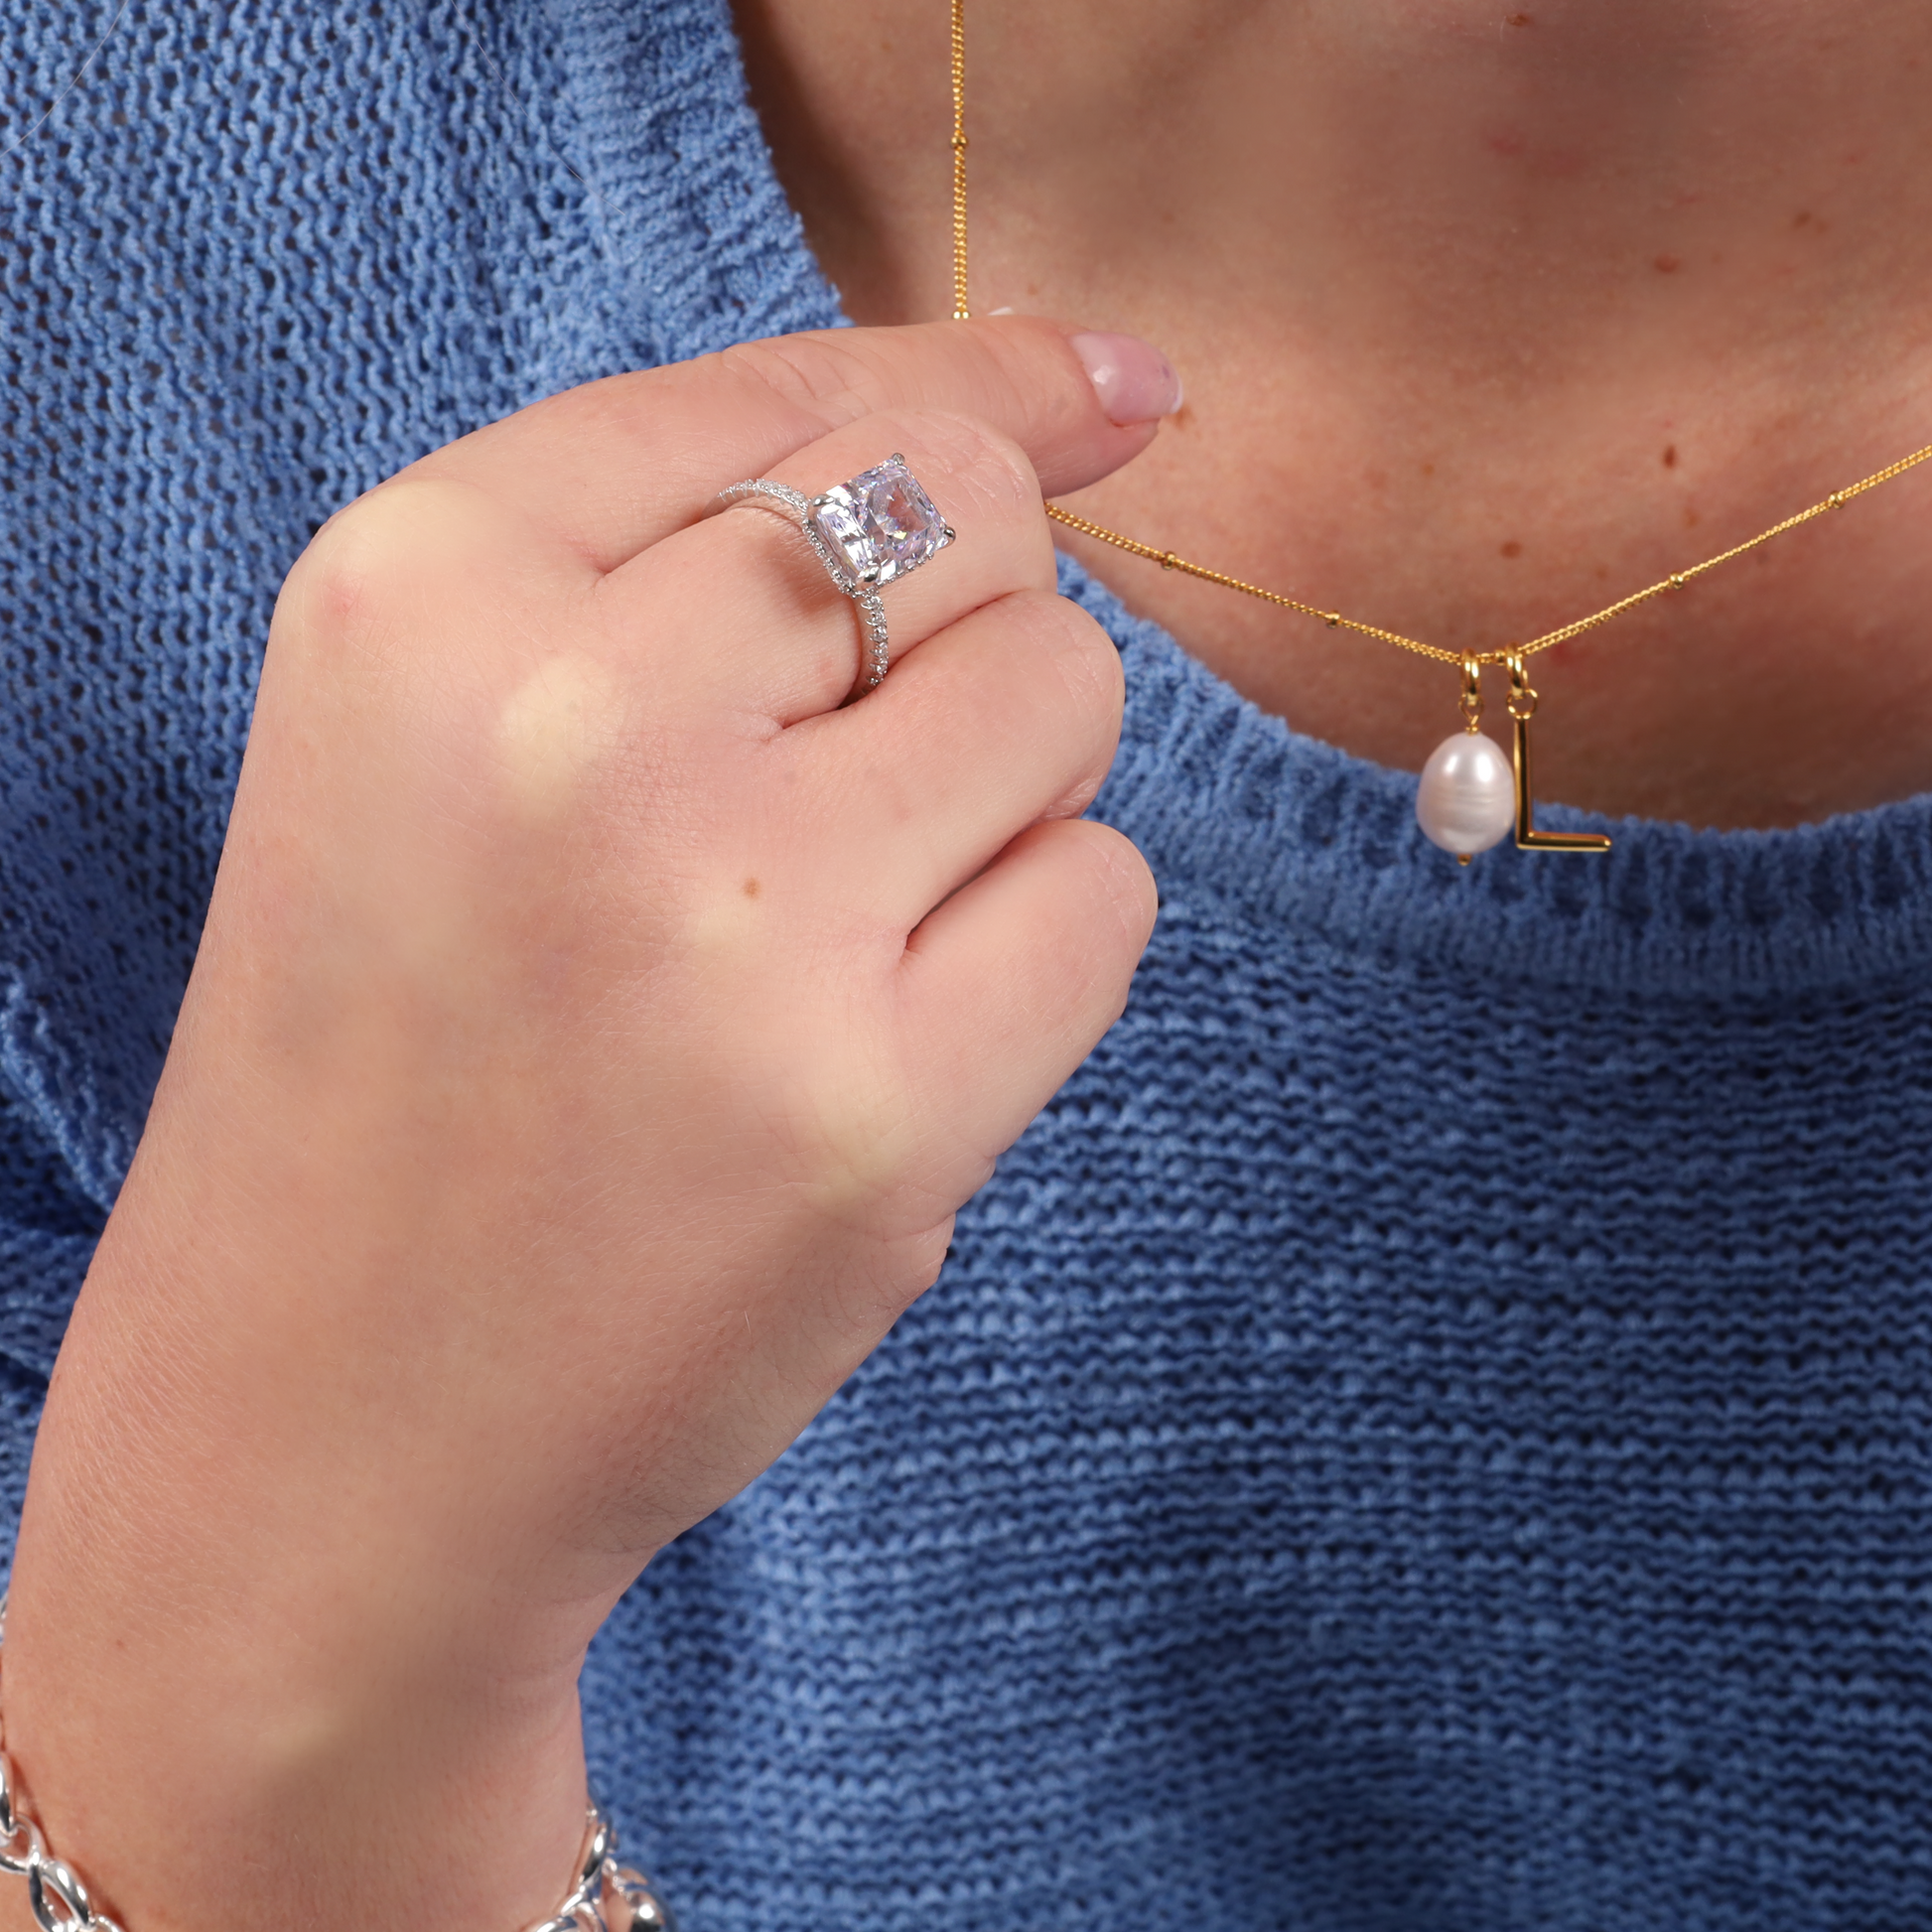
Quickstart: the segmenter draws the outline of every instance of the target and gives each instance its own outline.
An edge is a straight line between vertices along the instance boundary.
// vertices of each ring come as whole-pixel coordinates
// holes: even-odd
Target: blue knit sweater
[[[1413,779],[1353,761],[1260,715],[1069,566],[1064,583],[1120,640],[1130,691],[1123,752],[1098,808],[1151,857],[1165,907],[1128,1014],[965,1212],[945,1275],[778,1466],[655,1562],[595,1644],[585,1687],[594,1782],[694,1932],[1923,1932],[1932,1922],[1932,800],[1785,834],[1717,836],[1625,823],[1607,863],[1488,856],[1465,875],[1413,829]],[[749,114],[723,0],[133,0],[79,85],[57,100],[119,0],[9,0],[0,11],[0,1506],[12,1513],[65,1315],[141,1126],[207,899],[274,592],[326,513],[420,453],[536,398],[595,376],[837,318]]]

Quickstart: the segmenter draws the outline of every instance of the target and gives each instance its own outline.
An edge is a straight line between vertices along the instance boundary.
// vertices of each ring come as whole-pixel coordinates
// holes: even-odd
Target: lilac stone
[[[897,457],[830,489],[815,503],[812,514],[817,531],[856,582],[883,585],[915,568],[953,539],[931,500]]]

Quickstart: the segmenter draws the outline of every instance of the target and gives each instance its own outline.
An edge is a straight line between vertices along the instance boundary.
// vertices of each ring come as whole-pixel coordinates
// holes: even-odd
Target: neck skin
[[[1462,0],[1083,0],[1032,8],[977,0],[968,9],[973,300],[1148,336],[1175,360],[1189,399],[1146,457],[1067,505],[1164,549],[1454,649],[1489,649],[1569,621],[1717,552],[1932,439],[1932,11],[1912,0],[1876,0],[1854,20],[1824,0],[1530,0],[1510,14]],[[1932,789],[1932,463],[1637,614],[1536,658],[1538,786],[1548,799],[1715,826],[1791,825]],[[755,100],[817,256],[861,323],[930,320],[950,313],[946,10],[821,0],[738,0]],[[1358,755],[1415,769],[1457,725],[1457,672],[1072,539],[1095,573],[1258,704]],[[1507,742],[1500,675],[1488,673],[1486,729]]]

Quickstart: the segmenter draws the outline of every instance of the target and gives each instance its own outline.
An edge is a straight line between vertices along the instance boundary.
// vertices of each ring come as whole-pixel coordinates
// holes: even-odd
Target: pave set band
[[[887,618],[879,593],[884,585],[907,574],[952,542],[956,536],[897,452],[888,461],[814,497],[764,478],[737,483],[718,492],[722,508],[741,502],[773,510],[796,523],[837,588],[857,605],[863,635],[861,667],[854,691],[875,689],[883,680],[891,663]]]

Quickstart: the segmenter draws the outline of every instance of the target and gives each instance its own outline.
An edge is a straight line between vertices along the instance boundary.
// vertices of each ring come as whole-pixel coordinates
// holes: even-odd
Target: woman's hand
[[[207,929],[146,1136],[63,1351],[34,1471],[7,1641],[6,1732],[52,1840],[140,1931],[292,1910],[326,1923],[445,1918],[512,1930],[555,1902],[582,1809],[573,1680],[590,1634],[652,1553],[765,1468],[937,1273],[956,1209],[1119,1012],[1155,910],[1147,868],[1117,834],[1077,819],[1112,758],[1122,701],[1117,653],[1087,618],[1057,597],[1040,492],[1082,485],[1136,454],[1153,431],[1110,423],[1076,349],[1047,324],[1015,322],[799,338],[573,391],[432,455],[331,520],[285,585]],[[886,594],[897,668],[878,691],[841,710],[860,659],[858,621],[794,528],[752,507],[700,520],[720,486],[756,475],[821,489],[901,451],[960,538]]]

